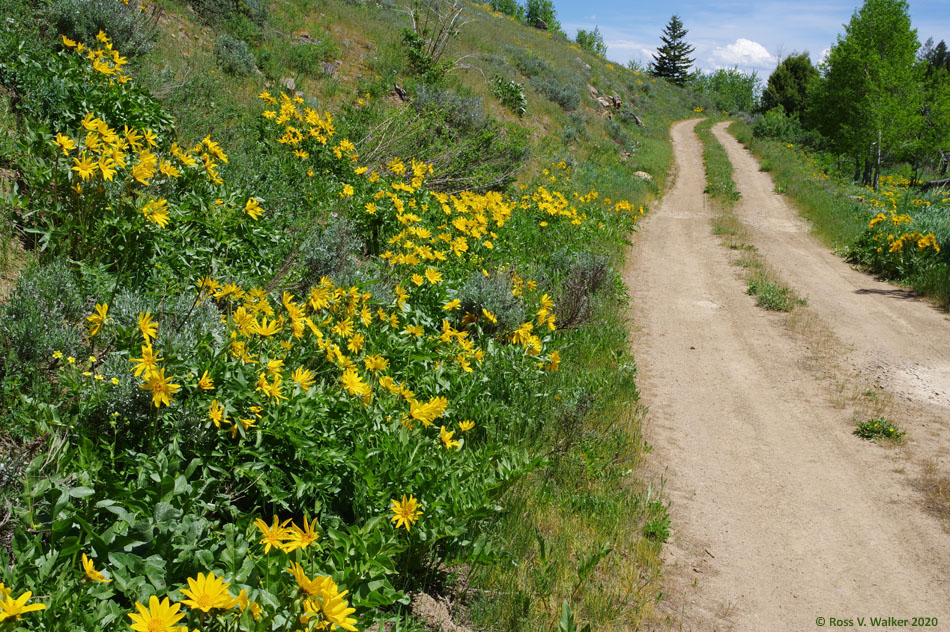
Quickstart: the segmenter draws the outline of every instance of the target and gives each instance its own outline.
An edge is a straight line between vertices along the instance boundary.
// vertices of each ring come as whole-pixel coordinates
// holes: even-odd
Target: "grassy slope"
[[[563,385],[585,396],[548,406],[547,415],[558,430],[538,439],[538,451],[548,456],[549,464],[509,493],[507,507],[497,522],[494,537],[502,551],[500,565],[475,571],[466,600],[474,625],[488,629],[527,630],[551,629],[560,615],[561,601],[570,601],[579,620],[591,622],[596,629],[633,628],[643,623],[658,595],[659,549],[669,527],[664,507],[635,475],[643,447],[636,404],[635,364],[627,352],[622,290],[617,280],[596,303],[594,317],[577,332],[564,354]],[[515,186],[541,183],[543,167],[563,159],[573,164],[576,190],[596,189],[601,196],[647,206],[662,190],[671,159],[667,128],[672,120],[685,117],[694,103],[686,93],[571,47],[564,41],[470,5],[467,23],[448,53],[466,64],[447,80],[453,91],[480,97],[488,113],[508,124],[524,126],[528,133],[530,156],[516,177]],[[192,139],[211,134],[232,155],[232,174],[252,171],[255,138],[250,138],[259,110],[257,93],[273,86],[273,77],[257,75],[241,78],[225,76],[217,66],[212,51],[215,29],[198,21],[190,9],[175,0],[160,0],[162,13],[154,50],[135,62],[134,74],[172,111],[181,136]],[[402,107],[387,89],[394,81],[413,89],[415,80],[406,73],[397,35],[407,19],[398,11],[331,1],[292,0],[275,4],[260,48],[279,59],[288,39],[304,33],[335,46],[331,57],[343,63],[331,77],[321,72],[287,72],[307,98],[333,113],[342,111],[367,89],[373,91],[381,121]],[[511,63],[516,50],[528,50],[580,89],[580,108],[569,114],[536,89]],[[487,79],[495,74],[524,83],[529,114],[521,121],[494,99]],[[642,128],[603,117],[603,108],[588,93],[587,84],[606,94],[618,94],[646,124]],[[653,182],[629,177],[634,170],[653,174]],[[608,254],[616,261],[623,255],[618,247]]]
[[[644,445],[640,436],[634,360],[628,355],[621,303],[613,300],[600,306],[597,316],[564,353],[563,382],[589,392],[591,400],[557,407],[556,422],[565,425],[560,443],[539,447],[550,455],[550,465],[513,490],[495,531],[496,541],[503,544],[503,564],[475,571],[473,587],[466,599],[474,625],[490,629],[531,630],[550,629],[559,615],[562,600],[570,600],[579,619],[600,628],[634,628],[647,617],[659,591],[659,544],[667,528],[665,510],[635,474]],[[449,49],[449,56],[463,59],[464,67],[453,74],[457,89],[479,97],[491,115],[510,123],[521,123],[529,132],[531,154],[516,183],[527,186],[548,163],[574,159],[577,190],[596,189],[602,196],[648,205],[664,187],[671,159],[668,128],[671,121],[689,115],[693,97],[676,88],[609,63],[558,38],[473,6],[467,14],[469,21]],[[293,74],[297,87],[331,111],[339,111],[370,80],[392,79],[404,85],[413,81],[402,71],[398,32],[408,22],[400,13],[325,1],[308,11],[291,2],[275,6],[274,24],[281,31],[331,38],[339,47],[340,70],[332,77]],[[168,2],[165,32],[144,71],[151,74],[161,95],[164,85],[199,76],[218,105],[217,112],[206,112],[201,104],[169,91],[167,101],[184,127],[192,127],[197,137],[212,125],[212,134],[227,139],[235,117],[256,109],[256,94],[267,84],[258,77],[235,80],[221,76],[210,53],[211,32],[177,4]],[[530,51],[581,87],[581,107],[570,114],[533,87],[511,62],[517,49]],[[488,78],[495,74],[525,84],[528,115],[521,121],[493,98]],[[640,117],[646,125],[618,124],[603,116],[603,107],[588,94],[587,84],[606,94],[618,94]],[[578,568],[606,546],[612,551],[587,574],[579,577]],[[629,177],[637,170],[653,174],[654,182]],[[620,160],[624,149],[634,154],[627,162]],[[184,40],[187,56],[177,56]]]

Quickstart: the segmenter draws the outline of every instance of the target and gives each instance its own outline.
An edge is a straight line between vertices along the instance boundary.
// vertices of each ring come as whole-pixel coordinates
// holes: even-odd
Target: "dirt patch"
[[[853,436],[852,407],[833,404],[834,379],[816,379],[814,367],[829,367],[822,358],[854,348],[838,331],[844,312],[814,307],[816,318],[798,317],[794,327],[821,332],[826,320],[828,338],[816,337],[812,347],[790,327],[789,316],[757,309],[732,263],[733,255],[712,232],[713,211],[704,204],[704,179],[700,145],[693,132],[694,122],[683,122],[671,130],[678,172],[675,185],[637,233],[624,275],[633,300],[634,350],[640,371],[641,400],[649,407],[646,434],[655,451],[650,465],[664,481],[674,528],[667,550],[668,599],[658,607],[666,619],[656,627],[699,630],[814,630],[817,616],[861,617],[881,607],[881,595],[887,595],[888,608],[906,618],[923,611],[950,616],[950,591],[945,581],[950,559],[950,536],[919,505],[916,494],[895,471],[907,462],[902,450],[886,450]],[[769,201],[741,187],[746,171],[758,172],[758,165],[737,165],[736,179],[743,197],[736,214],[751,228],[753,244],[759,248],[759,227],[747,219],[751,209]],[[782,260],[760,247],[766,261],[812,304],[812,291],[798,284]],[[812,237],[792,229],[795,215],[776,220],[774,235]],[[849,381],[841,381],[841,398],[862,397]],[[846,369],[856,369],[858,358],[848,355],[838,358]]]

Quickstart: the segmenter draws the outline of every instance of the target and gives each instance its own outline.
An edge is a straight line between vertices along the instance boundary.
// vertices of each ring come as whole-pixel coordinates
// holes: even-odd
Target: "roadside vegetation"
[[[696,132],[703,144],[703,157],[707,183],[705,191],[718,211],[713,221],[713,232],[721,237],[722,243],[730,249],[738,252],[739,256],[734,260],[734,264],[741,267],[747,284],[747,292],[756,298],[756,305],[771,311],[791,312],[797,305],[805,305],[808,301],[797,296],[794,291],[778,279],[777,275],[767,264],[751,241],[751,234],[735,213],[734,206],[741,196],[735,188],[732,164],[722,146],[711,132],[711,127],[724,119],[708,118],[696,125]]]
[[[419,606],[423,594],[458,621],[483,629],[634,628],[647,620],[659,594],[659,553],[671,527],[662,499],[636,475],[643,450],[633,360],[626,351],[625,292],[617,271],[628,236],[663,185],[670,161],[668,124],[702,105],[680,88],[607,62],[564,37],[469,3],[287,3],[165,2],[143,5],[110,0],[10,0],[16,9],[0,39],[0,155],[3,225],[15,247],[2,261],[15,281],[0,312],[0,623],[21,630],[130,629],[368,629],[374,624],[417,630],[436,613]],[[553,7],[548,2],[528,2],[526,15]]]
[[[762,97],[762,111],[749,124],[737,122],[730,127],[734,135],[759,157],[763,169],[772,172],[777,190],[790,196],[813,223],[817,234],[851,262],[879,276],[910,287],[931,298],[944,309],[950,309],[950,182],[947,178],[950,141],[950,68],[945,42],[920,44],[910,22],[907,3],[900,0],[868,0],[855,14],[826,59],[816,70],[805,53],[785,58],[771,76]],[[854,70],[873,59],[873,73]]]

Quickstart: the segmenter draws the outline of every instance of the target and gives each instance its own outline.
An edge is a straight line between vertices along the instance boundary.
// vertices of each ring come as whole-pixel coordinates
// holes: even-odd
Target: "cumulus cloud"
[[[774,64],[776,60],[762,44],[745,38],[739,38],[735,42],[724,47],[716,47],[713,51],[711,57],[713,62],[720,66],[729,66],[764,67]]]

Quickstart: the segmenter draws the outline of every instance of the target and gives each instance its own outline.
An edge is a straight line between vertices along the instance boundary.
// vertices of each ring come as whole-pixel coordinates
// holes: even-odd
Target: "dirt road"
[[[655,448],[654,462],[671,502],[674,532],[667,546],[671,595],[665,603],[670,619],[687,630],[817,630],[819,617],[870,623],[870,617],[939,617],[941,629],[950,629],[950,536],[936,519],[924,512],[907,479],[910,459],[904,453],[863,442],[852,435],[851,410],[834,403],[826,380],[818,380],[809,362],[812,353],[789,328],[785,317],[757,309],[730,261],[732,256],[711,232],[712,211],[703,200],[704,176],[700,145],[693,132],[696,120],[676,124],[672,131],[677,169],[675,184],[638,233],[624,274],[633,302],[634,350],[639,365],[642,402],[648,407],[647,436]],[[743,201],[737,214],[750,218],[766,258],[791,281],[792,288],[809,297],[812,309],[849,348],[853,363],[873,365],[877,346],[859,343],[867,336],[887,336],[880,347],[895,366],[911,366],[916,357],[900,351],[905,342],[873,329],[865,320],[891,318],[908,328],[925,327],[919,334],[947,345],[950,324],[923,303],[898,299],[884,292],[856,292],[866,286],[811,238],[788,206],[773,204],[772,184],[764,182],[753,160],[738,146],[730,148]],[[948,434],[938,419],[933,435],[943,442]],[[922,398],[935,415],[942,401]],[[937,354],[934,367],[950,356]]]

